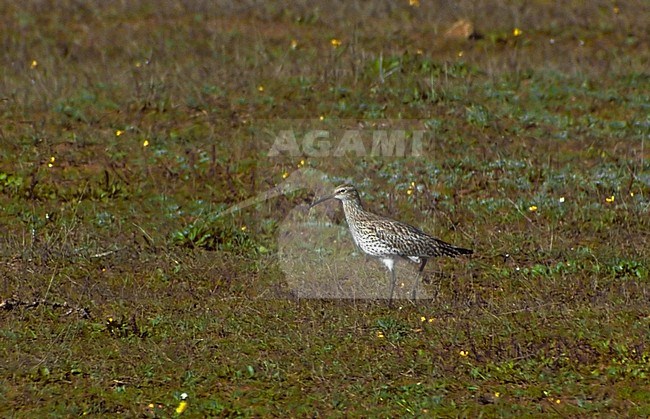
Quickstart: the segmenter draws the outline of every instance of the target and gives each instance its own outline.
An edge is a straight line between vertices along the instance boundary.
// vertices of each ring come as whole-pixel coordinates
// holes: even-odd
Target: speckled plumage
[[[386,266],[391,273],[391,281],[389,303],[392,299],[396,281],[394,265],[398,259],[406,259],[420,264],[419,273],[423,270],[429,258],[441,256],[448,256],[453,257],[473,253],[472,250],[456,247],[433,237],[419,229],[410,225],[366,211],[363,207],[357,189],[351,185],[341,185],[335,189],[334,193],[320,199],[313,203],[311,207],[330,199],[337,199],[342,202],[344,213],[353,238],[358,247],[365,253],[371,256],[379,258]],[[415,299],[419,278],[417,279],[411,296]]]

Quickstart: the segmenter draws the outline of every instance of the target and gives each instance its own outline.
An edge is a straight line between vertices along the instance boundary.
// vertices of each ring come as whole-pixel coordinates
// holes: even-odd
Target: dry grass
[[[0,74],[0,227],[0,413],[18,416],[121,415],[159,417],[175,416],[183,392],[188,394],[187,416],[534,416],[544,414],[573,416],[650,415],[648,380],[649,222],[649,8],[646,2],[493,2],[419,3],[381,1],[275,4],[252,2],[26,2],[1,4],[3,70]],[[372,210],[417,225],[445,240],[476,249],[475,258],[432,262],[420,292],[433,298],[389,310],[384,301],[357,297],[382,295],[389,280],[377,262],[357,256],[335,205],[308,212],[303,208],[331,184],[353,180]],[[313,127],[328,130],[337,144],[346,128],[372,132],[373,124],[426,131],[422,155],[402,158],[362,155],[316,157],[301,147],[299,156],[268,157],[269,146],[280,129],[291,128],[301,135]],[[442,36],[459,19],[471,19],[482,39],[453,41]],[[224,215],[224,211],[243,201],[250,205]],[[409,268],[403,265],[400,279],[407,284]]]

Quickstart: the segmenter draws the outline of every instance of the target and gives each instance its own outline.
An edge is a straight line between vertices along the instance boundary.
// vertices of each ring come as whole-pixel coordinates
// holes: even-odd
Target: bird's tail
[[[471,249],[469,249],[457,247],[453,247],[454,252],[456,252],[456,255],[467,255],[472,254],[475,252]]]
[[[449,244],[445,242],[440,241],[439,246],[440,244],[440,249],[441,253],[445,256],[454,257],[462,255],[466,255],[473,254],[473,250],[454,246]]]

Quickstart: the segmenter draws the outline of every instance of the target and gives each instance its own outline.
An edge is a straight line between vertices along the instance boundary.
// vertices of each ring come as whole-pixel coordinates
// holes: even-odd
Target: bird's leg
[[[422,261],[419,268],[412,291],[412,300],[415,301],[416,299],[418,285],[423,272],[425,266],[426,266],[428,259],[422,257]]]
[[[389,304],[388,302],[389,307],[392,307],[392,302],[394,290],[396,283],[396,276],[394,267],[390,269],[391,277],[390,290],[389,299]]]

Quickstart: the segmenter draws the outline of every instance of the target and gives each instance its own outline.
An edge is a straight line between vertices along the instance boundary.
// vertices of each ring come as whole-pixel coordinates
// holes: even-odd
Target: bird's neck
[[[348,224],[353,224],[355,220],[359,219],[365,212],[359,198],[353,199],[346,200],[342,202],[344,211]]]

